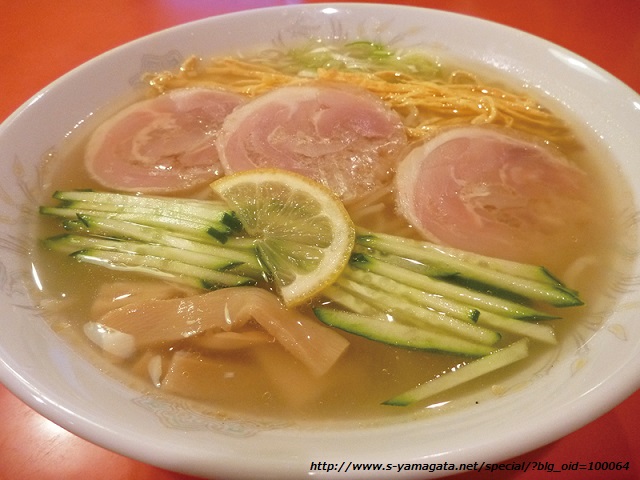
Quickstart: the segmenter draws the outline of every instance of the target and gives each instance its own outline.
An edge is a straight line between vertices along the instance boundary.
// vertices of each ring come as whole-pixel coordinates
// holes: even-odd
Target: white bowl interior
[[[0,228],[0,303],[4,312],[0,318],[0,380],[28,404],[68,430],[115,451],[158,466],[197,475],[230,478],[298,478],[308,473],[311,460],[341,464],[344,460],[392,463],[442,461],[472,463],[504,460],[557,439],[609,410],[640,386],[640,339],[637,242],[625,246],[621,254],[632,265],[619,283],[617,307],[588,342],[524,388],[476,407],[445,416],[360,429],[340,425],[322,430],[243,420],[218,421],[161,399],[144,396],[107,377],[66,344],[45,324],[29,295],[30,260],[23,237],[36,212],[32,212],[39,183],[38,166],[44,154],[112,101],[130,92],[142,71],[176,67],[189,54],[212,56],[277,44],[291,45],[310,36],[351,40],[363,38],[407,46],[422,46],[446,58],[471,61],[499,70],[560,103],[591,132],[611,155],[636,197],[640,192],[637,128],[640,123],[640,99],[637,94],[597,66],[562,48],[513,29],[472,18],[420,8],[357,4],[325,4],[263,9],[202,20],[151,35],[107,53],[73,71],[40,92],[0,126],[0,198],[2,213]],[[630,232],[636,232],[637,201],[632,211],[620,212],[630,218]],[[407,479],[416,473],[404,472]]]

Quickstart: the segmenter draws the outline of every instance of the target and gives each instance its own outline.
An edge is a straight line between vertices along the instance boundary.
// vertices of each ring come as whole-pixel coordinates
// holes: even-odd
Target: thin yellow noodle
[[[377,214],[383,214],[386,210],[387,206],[382,203],[378,203],[362,208],[358,209],[355,213],[349,214],[355,224],[361,224],[365,222],[367,218]]]
[[[374,203],[379,203],[385,201],[385,197],[387,197],[387,202],[391,195],[392,191],[390,185],[386,185],[369,192],[365,195],[354,201],[345,205],[349,210],[355,210],[366,207]]]
[[[294,85],[303,85],[320,81],[345,83],[361,87],[378,96],[403,119],[408,137],[413,140],[429,137],[443,127],[490,124],[509,127],[528,134],[539,136],[567,152],[574,150],[578,147],[577,141],[566,124],[551,112],[540,105],[530,96],[512,93],[501,88],[480,84],[471,73],[460,71],[453,72],[447,80],[422,80],[407,74],[390,71],[370,72],[319,69],[312,75],[296,75],[285,73],[263,63],[230,57],[218,58],[204,62],[193,57],[186,60],[178,72],[165,72],[149,75],[146,81],[158,91],[189,86],[202,86],[222,88],[250,97],[258,96],[280,87]]]
[[[388,184],[370,192],[359,200],[346,206],[353,221],[360,226],[375,231],[379,231],[384,230],[396,232],[400,235],[404,235],[408,237],[414,237],[415,233],[403,217],[399,215],[390,215],[387,213],[395,211],[395,197],[393,193],[392,185]]]
[[[527,133],[543,136],[550,141],[568,149],[575,149],[575,139],[566,124],[552,113],[542,107],[530,97],[522,95],[516,95],[495,87],[487,87],[476,84],[445,84],[437,82],[413,79],[406,75],[399,76],[397,83],[392,83],[383,78],[389,74],[381,75],[377,73],[364,74],[359,72],[329,71],[319,70],[318,77],[322,79],[356,84],[378,95],[392,108],[398,110],[408,105],[416,105],[426,118],[419,128],[410,128],[410,135],[419,137],[431,132],[434,128],[424,128],[431,127],[489,123],[511,127]]]
[[[306,79],[282,73],[272,68],[263,65],[245,62],[238,59],[227,57],[213,60],[210,64],[203,66],[192,57],[185,62],[179,72],[163,72],[148,79],[149,84],[161,92],[170,89],[188,86],[202,86],[217,87],[249,96],[256,96],[286,85],[308,83]]]

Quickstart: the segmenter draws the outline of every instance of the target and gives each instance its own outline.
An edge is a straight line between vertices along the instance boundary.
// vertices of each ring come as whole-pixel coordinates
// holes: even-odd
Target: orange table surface
[[[291,0],[81,0],[0,0],[0,121],[48,84],[73,68],[107,50],[150,33],[188,21],[235,11],[271,6],[316,2]],[[607,70],[636,91],[640,91],[640,0],[538,0],[527,2],[516,0],[406,0],[393,3],[440,9],[470,15],[515,27],[566,47]],[[191,477],[162,470],[105,450],[67,432],[41,416],[0,385],[0,480],[88,480],[177,480]],[[587,479],[640,479],[640,390],[610,412],[566,437],[513,460],[553,463],[558,470],[562,464],[598,462],[629,462],[629,470],[611,471],[582,470],[547,473],[539,471],[503,472],[490,478],[581,480]],[[484,472],[449,477],[458,480],[489,478]]]

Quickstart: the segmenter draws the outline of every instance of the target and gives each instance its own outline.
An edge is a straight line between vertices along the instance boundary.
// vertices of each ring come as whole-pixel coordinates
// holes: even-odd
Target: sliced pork
[[[186,88],[170,91],[157,97],[140,101],[124,109],[101,125],[94,133],[88,143],[85,156],[85,165],[90,175],[103,186],[116,190],[151,193],[162,193],[184,191],[209,183],[222,173],[215,144],[215,140],[224,119],[232,110],[245,100],[242,96],[225,91],[202,88]]]
[[[226,174],[261,167],[271,167],[291,170],[310,177],[328,186],[346,201],[357,198],[377,186],[391,181],[391,172],[396,164],[399,150],[406,145],[406,138],[400,117],[379,99],[360,89],[345,89],[331,86],[291,86],[274,90],[243,105],[226,118],[218,142],[220,159]]]
[[[587,174],[550,148],[508,134],[503,131],[480,127],[464,127],[446,131],[412,150],[399,165],[396,178],[397,202],[399,210],[415,228],[430,240],[463,249],[501,258],[539,263],[544,253],[554,249],[561,256],[574,240],[572,233],[589,219]]]

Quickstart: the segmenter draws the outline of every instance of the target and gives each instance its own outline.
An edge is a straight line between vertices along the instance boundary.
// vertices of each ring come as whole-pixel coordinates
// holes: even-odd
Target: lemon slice
[[[305,302],[335,281],[347,263],[354,245],[355,228],[345,208],[339,199],[331,190],[309,178],[286,170],[265,168],[250,170],[223,177],[211,184],[211,188],[228,203],[242,223],[248,235],[256,239],[256,248],[259,259],[276,286],[286,306],[295,306]]]

